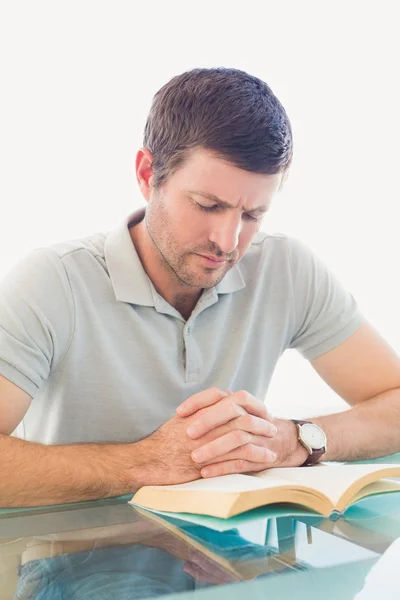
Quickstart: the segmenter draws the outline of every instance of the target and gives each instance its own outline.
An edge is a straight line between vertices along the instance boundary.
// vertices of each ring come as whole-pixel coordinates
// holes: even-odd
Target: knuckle
[[[222,394],[222,392],[219,388],[215,387],[211,387],[209,391],[214,395]]]
[[[242,417],[242,423],[244,428],[249,431],[249,430],[254,431],[257,426],[257,418],[252,415],[248,414],[247,414],[243,416]]]
[[[212,476],[216,476],[223,475],[224,473],[224,471],[223,464],[214,464],[209,467],[209,472]]]
[[[242,440],[242,431],[240,430],[234,430],[232,433],[232,437],[234,442],[238,444],[240,444]]]
[[[278,432],[278,428],[273,424],[270,423],[269,425],[268,434],[270,437],[274,437],[276,436]]]
[[[271,436],[274,432],[275,426],[272,425],[269,421],[265,420],[264,419],[263,425],[263,429],[264,433],[268,436]]]
[[[234,402],[232,402],[232,406],[233,410],[235,416],[246,416],[246,411],[241,405]]]
[[[229,472],[227,468],[225,463],[220,463],[216,465],[214,465],[212,470],[213,476],[218,476],[227,474]]]
[[[210,407],[202,407],[204,408],[199,408],[196,412],[195,417],[196,415],[196,420],[200,417],[201,417],[205,414],[206,414],[209,408]],[[195,408],[195,407],[196,406],[192,407]]]
[[[262,451],[262,462],[266,462],[267,463],[271,462],[271,453],[267,448],[263,448]]]
[[[234,440],[237,444],[238,444],[242,445],[250,442],[250,437],[251,437],[249,433],[245,431],[241,430],[236,430],[233,432]]]
[[[245,458],[250,461],[254,461],[256,453],[256,449],[254,445],[249,443],[244,446],[244,458]]]
[[[235,393],[236,397],[240,399],[241,400],[246,401],[249,399],[250,395],[246,390],[241,390]]]
[[[238,459],[234,461],[234,465],[235,471],[244,471],[248,469],[248,464],[246,460],[244,459]]]
[[[229,411],[229,414],[233,417],[241,416],[242,415],[241,406],[237,405],[235,401],[228,399],[227,402],[227,407]]]

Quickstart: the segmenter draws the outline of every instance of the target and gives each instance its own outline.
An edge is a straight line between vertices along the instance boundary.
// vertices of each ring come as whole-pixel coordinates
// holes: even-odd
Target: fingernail
[[[274,437],[277,434],[278,430],[276,426],[272,425],[271,426],[271,432]]]
[[[179,406],[178,406],[176,410],[177,413],[180,414],[184,413],[185,412],[185,408],[183,404]]]
[[[275,461],[277,457],[276,453],[275,453],[271,451],[270,453],[270,457],[273,462],[275,462]]]
[[[211,471],[209,469],[205,468],[201,470],[201,473],[202,477],[206,477],[210,475]]]

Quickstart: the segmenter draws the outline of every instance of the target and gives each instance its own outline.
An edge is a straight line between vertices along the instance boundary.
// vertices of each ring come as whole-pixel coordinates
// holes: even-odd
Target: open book
[[[342,513],[350,505],[367,496],[396,491],[400,491],[400,481],[391,481],[385,478],[400,478],[400,465],[370,464],[347,465],[343,464],[320,464],[312,467],[274,468],[250,475],[234,474],[175,485],[153,486],[145,486],[138,490],[131,500],[132,504],[158,511],[163,511],[209,515],[221,518],[229,518],[233,516],[258,507],[278,503],[289,503],[299,505],[327,517],[334,513]]]

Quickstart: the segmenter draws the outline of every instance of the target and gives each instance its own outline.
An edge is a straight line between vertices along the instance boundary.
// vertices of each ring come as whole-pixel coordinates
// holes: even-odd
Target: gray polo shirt
[[[285,235],[257,234],[247,253],[217,286],[203,292],[191,316],[187,321],[158,294],[144,271],[129,234],[128,225],[144,217],[140,210],[114,231],[33,251],[6,276],[0,287],[0,373],[32,396],[33,400],[23,422],[25,439],[49,444],[83,442],[134,441],[148,435],[175,414],[176,407],[192,394],[213,386],[234,390],[244,389],[264,400],[277,360],[287,348],[296,348],[309,360],[336,347],[359,328],[363,319],[352,296],[344,290],[329,270],[300,242]]]

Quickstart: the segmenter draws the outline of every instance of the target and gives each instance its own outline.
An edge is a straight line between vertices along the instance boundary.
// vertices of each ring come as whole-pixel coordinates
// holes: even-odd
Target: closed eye
[[[210,206],[205,206],[198,203],[197,202],[197,206],[202,210],[206,212],[217,212],[217,210],[221,208],[218,204],[217,204]]]
[[[262,215],[258,216],[255,216],[249,213],[243,213],[242,218],[243,216],[243,219],[256,222],[261,221]]]
[[[199,203],[196,203],[199,209],[203,211],[213,213],[213,212],[217,212],[219,210],[225,210],[224,208],[217,204],[210,206],[205,206]],[[250,213],[243,213],[242,218],[249,221],[257,222],[261,220],[262,215],[258,216],[253,215]]]

